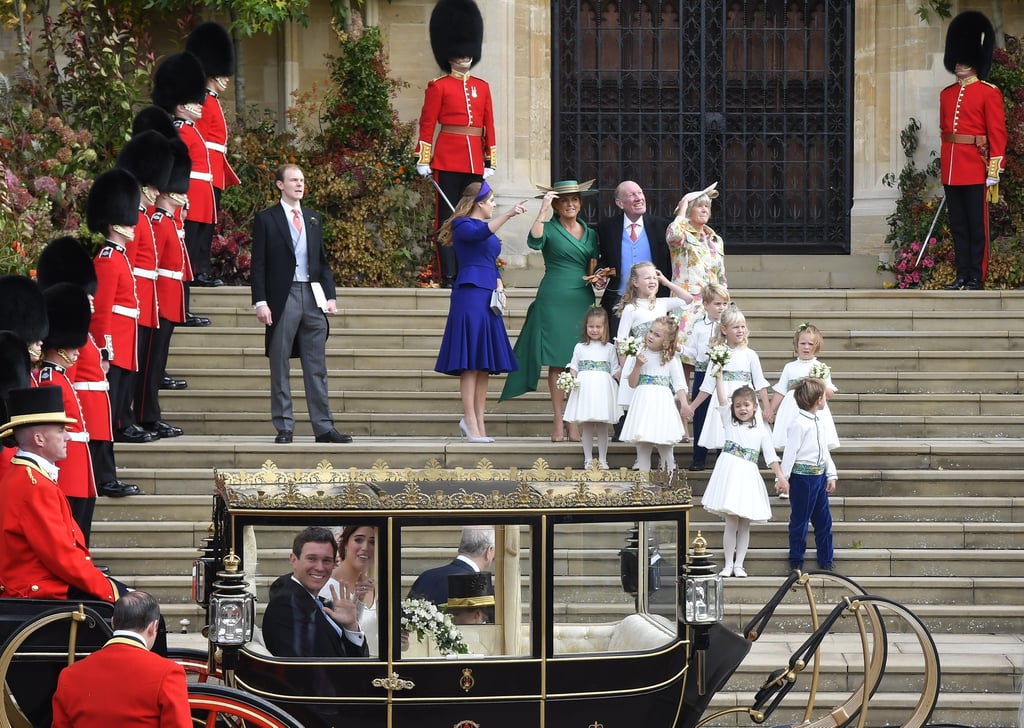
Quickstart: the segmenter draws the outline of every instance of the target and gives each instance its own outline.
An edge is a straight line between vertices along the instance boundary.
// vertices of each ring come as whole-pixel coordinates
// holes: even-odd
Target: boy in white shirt
[[[833,570],[833,551],[832,522],[828,498],[835,490],[837,479],[836,468],[831,458],[824,428],[815,413],[825,405],[825,386],[821,379],[806,377],[794,389],[794,397],[800,410],[798,417],[789,425],[781,467],[783,475],[776,483],[776,492],[790,497],[791,511],[789,525],[789,564],[792,569],[803,569],[808,524],[813,525],[818,566],[826,570]]]

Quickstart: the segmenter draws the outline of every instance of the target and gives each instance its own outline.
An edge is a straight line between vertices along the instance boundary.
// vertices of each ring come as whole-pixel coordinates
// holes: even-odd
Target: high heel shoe
[[[464,417],[458,423],[461,434],[463,439],[466,439],[470,437],[468,429],[465,423]]]
[[[494,442],[494,438],[486,437],[475,437],[470,434],[464,418],[459,421],[459,426],[463,439],[464,439],[471,443],[487,443]]]

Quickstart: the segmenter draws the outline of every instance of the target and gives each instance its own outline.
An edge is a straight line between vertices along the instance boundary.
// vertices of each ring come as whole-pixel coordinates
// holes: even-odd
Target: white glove
[[[995,178],[987,178],[986,181],[986,187],[991,187],[998,184],[1000,180]]]
[[[483,171],[483,179],[486,180],[494,174],[495,170],[490,167],[485,167]]]
[[[416,170],[419,175],[425,177],[432,175],[432,168],[428,165],[420,165],[416,165]]]

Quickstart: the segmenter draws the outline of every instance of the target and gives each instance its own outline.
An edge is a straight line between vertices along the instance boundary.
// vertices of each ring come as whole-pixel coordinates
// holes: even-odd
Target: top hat
[[[553,191],[559,194],[579,194],[583,196],[597,195],[598,189],[592,189],[592,185],[597,180],[593,179],[588,181],[580,183],[575,180],[569,180],[557,181],[550,187],[540,184],[534,184],[538,189],[545,193]],[[536,197],[543,197],[543,194]]]
[[[718,198],[717,181],[702,190],[693,191],[685,194],[677,207],[676,213],[681,215],[688,220],[690,209],[694,202],[704,196],[706,196],[710,199]],[[678,210],[682,207],[682,213]]]
[[[143,108],[137,113],[132,122],[132,136],[137,135],[144,131],[151,130],[157,131],[169,140],[178,139],[179,135],[169,114],[166,110],[154,105],[150,105]]]
[[[448,574],[448,601],[444,606],[449,609],[460,608],[481,608],[495,605],[494,592],[491,572],[475,572],[471,573]]]
[[[439,67],[447,73],[451,71],[450,58],[472,57],[472,65],[476,65],[482,57],[483,24],[482,15],[474,0],[439,0],[432,11],[429,23],[429,33],[432,51]]]
[[[141,185],[150,186],[158,190],[163,190],[171,173],[172,159],[168,138],[156,130],[145,130],[136,134],[124,144],[117,158],[116,167],[127,170],[132,173]]]
[[[91,309],[88,295],[83,288],[72,283],[57,283],[43,292],[50,324],[50,331],[43,341],[43,349],[58,349],[62,348],[75,349],[81,348],[88,341],[91,318]]]
[[[235,58],[234,49],[230,36],[225,28],[216,22],[204,22],[195,28],[189,35],[186,41],[186,51],[190,52],[199,58],[207,77],[226,77],[235,75]]]
[[[156,68],[153,75],[153,88],[150,94],[154,104],[171,114],[177,106],[189,103],[202,104],[206,97],[206,74],[198,57],[186,51],[167,56]]]
[[[44,339],[48,331],[48,323],[44,301],[40,287],[30,278],[14,274],[0,276],[0,330],[10,331],[20,338],[24,347]]]
[[[41,386],[28,388],[14,389],[8,393],[7,400],[8,421],[0,427],[0,439],[10,437],[18,426],[49,424],[61,424],[66,425],[75,424],[77,420],[66,415],[64,410],[62,389],[58,386]]]
[[[93,260],[83,245],[73,236],[62,236],[50,241],[42,250],[37,265],[37,283],[44,290],[58,283],[71,283],[83,288],[87,294],[95,294],[97,287],[97,279]]]
[[[987,78],[991,67],[995,41],[995,33],[992,24],[984,14],[976,11],[964,11],[953,18],[947,30],[943,63],[947,71],[955,74],[955,65],[962,64],[973,67],[981,79]]]
[[[192,163],[187,146],[179,139],[170,139],[169,143],[172,161],[171,171],[165,188],[160,188],[161,192],[168,193],[187,194],[189,189]]]
[[[86,207],[86,218],[89,229],[94,232],[107,234],[107,227],[114,225],[134,226],[138,223],[141,194],[139,184],[135,177],[127,170],[115,168],[102,173],[95,180],[89,192]]]

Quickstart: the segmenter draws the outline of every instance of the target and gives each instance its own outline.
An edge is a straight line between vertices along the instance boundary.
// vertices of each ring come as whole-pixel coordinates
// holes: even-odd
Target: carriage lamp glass
[[[250,641],[252,637],[254,618],[254,601],[251,594],[246,593],[241,595],[234,594],[228,595],[214,595],[210,601],[210,609],[211,623],[210,636],[211,640],[220,645],[240,645]]]
[[[684,623],[695,626],[716,624],[721,621],[724,615],[723,581],[715,565],[711,562],[706,548],[707,543],[699,531],[691,549],[683,580],[683,591],[682,600],[684,607]]]

